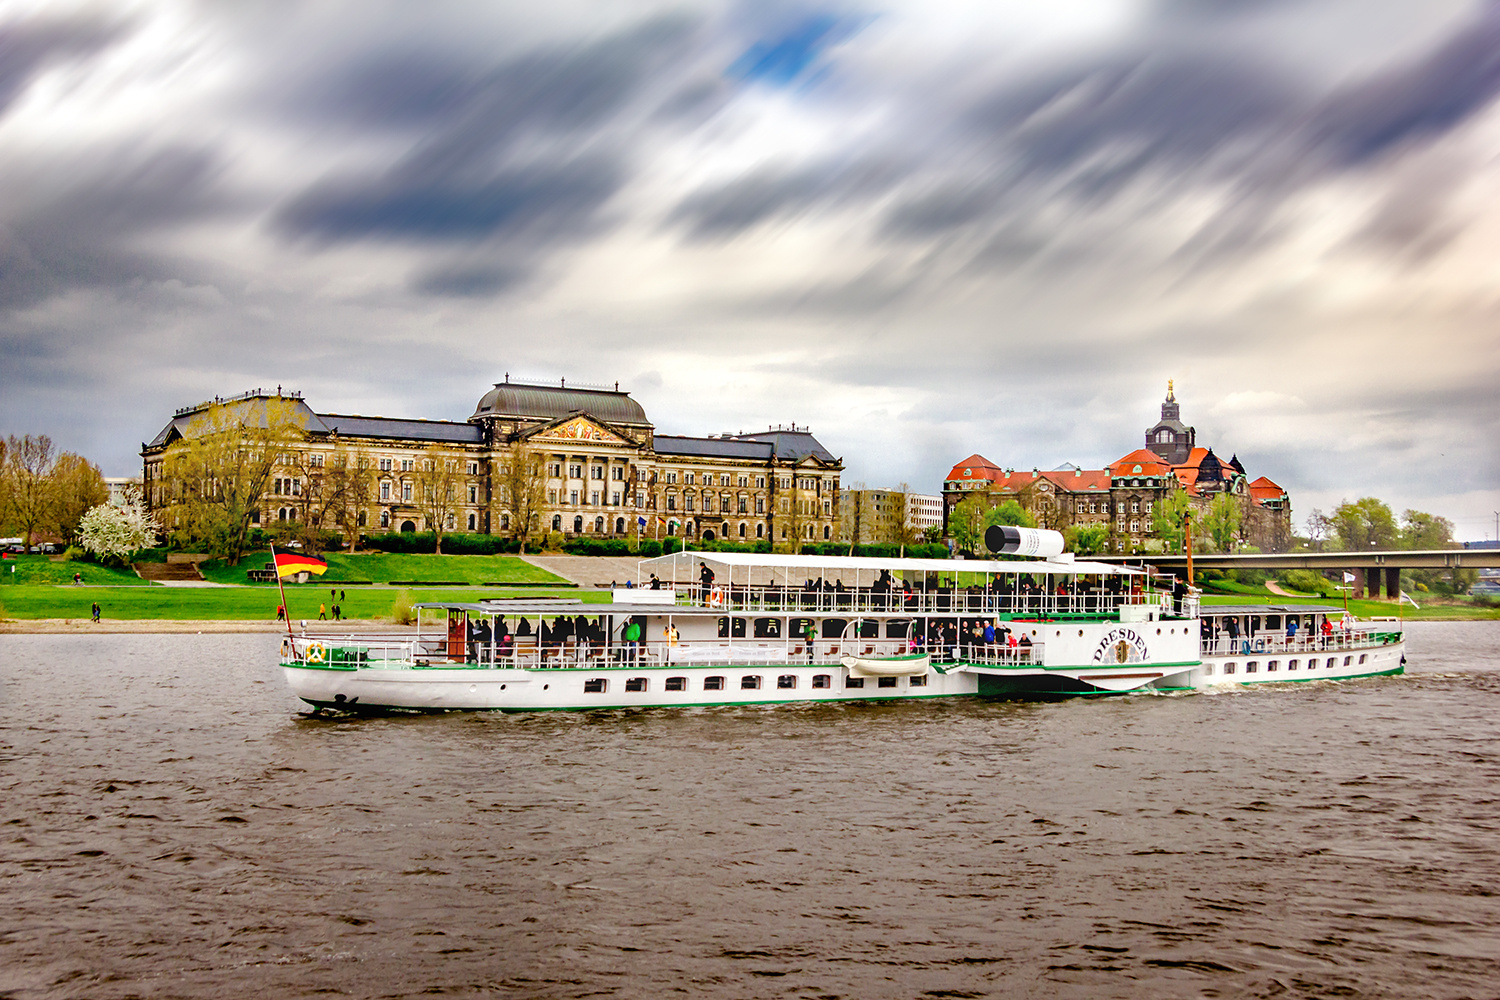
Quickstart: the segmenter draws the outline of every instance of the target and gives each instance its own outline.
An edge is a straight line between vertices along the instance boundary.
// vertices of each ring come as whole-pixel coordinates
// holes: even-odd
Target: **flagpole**
[[[276,577],[281,604],[285,617],[289,639],[295,639],[290,622],[290,611],[285,597],[283,581],[276,560],[276,554],[274,548],[274,543],[270,543],[270,549],[273,559],[273,571]]]

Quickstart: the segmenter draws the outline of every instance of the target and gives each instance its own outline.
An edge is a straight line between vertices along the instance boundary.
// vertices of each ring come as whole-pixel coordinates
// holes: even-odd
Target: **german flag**
[[[327,562],[308,556],[297,554],[276,552],[275,557],[275,565],[278,578],[283,578],[301,572],[306,572],[320,576],[328,569]]]

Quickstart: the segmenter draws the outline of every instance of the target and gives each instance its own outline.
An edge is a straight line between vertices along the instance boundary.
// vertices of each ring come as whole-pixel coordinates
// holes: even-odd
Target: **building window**
[[[764,523],[758,523],[756,527],[756,536],[758,539],[763,537],[764,535],[765,526]]]
[[[590,471],[590,477],[592,480],[603,481],[605,477],[605,471],[603,465],[592,465]]]
[[[412,484],[409,482],[403,482],[401,493],[403,502],[410,502],[412,499]]]
[[[547,490],[547,501],[549,505],[556,505],[558,498],[558,489],[552,488]]]
[[[573,534],[582,533],[583,529],[583,519],[581,515],[576,515],[573,520]]]
[[[667,484],[677,484],[677,473],[674,471],[670,471],[666,473],[665,478]]]
[[[747,524],[744,522],[740,522],[738,526],[738,534],[740,538],[745,538],[747,535]]]
[[[600,491],[596,490],[590,491],[590,504],[596,506],[600,505],[600,500],[601,496]]]
[[[549,476],[555,478],[561,478],[562,474],[562,464],[553,462],[548,464]]]
[[[755,513],[764,515],[765,511],[765,498],[757,495],[755,503]]]
[[[666,509],[670,511],[676,511],[676,495],[669,494],[666,499]]]
[[[560,514],[554,514],[552,521],[552,531],[556,532],[560,532],[562,527],[562,518]]]
[[[759,690],[761,686],[761,677],[758,675],[744,675],[741,679],[741,690]]]
[[[693,494],[689,493],[684,495],[684,509],[687,511],[693,511],[694,509],[695,498]]]
[[[470,485],[468,489],[468,501],[470,504],[474,504],[478,502],[478,489],[476,485]]]
[[[581,464],[570,463],[568,467],[568,478],[573,479],[581,479],[583,476]]]
[[[624,466],[616,465],[611,468],[611,477],[612,481],[622,482],[624,479]]]
[[[722,676],[709,676],[704,679],[703,686],[703,690],[708,691],[716,691],[723,690],[725,678]]]
[[[414,460],[410,459],[401,459],[401,471],[413,471],[414,467]]]
[[[470,532],[474,532],[477,527],[477,515],[472,512],[468,514],[467,521],[467,527]]]
[[[1130,523],[1130,532],[1135,533],[1139,531],[1139,522],[1133,519]]]
[[[579,490],[569,490],[569,501],[570,505],[578,505],[579,501]]]
[[[622,501],[622,495],[620,491],[616,490],[611,493],[611,497],[610,504],[613,506],[620,506]]]

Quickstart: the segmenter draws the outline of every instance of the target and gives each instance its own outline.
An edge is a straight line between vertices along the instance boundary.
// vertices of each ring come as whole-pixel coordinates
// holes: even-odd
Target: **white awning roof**
[[[762,553],[684,551],[640,561],[641,578],[653,572],[662,575],[685,569],[689,578],[695,577],[696,566],[700,561],[722,567],[744,567],[754,569],[809,571],[814,575],[823,575],[820,571],[874,572],[889,571],[955,573],[985,575],[993,574],[1074,575],[1144,575],[1144,570],[1090,561],[996,560],[956,560],[916,558],[849,556],[827,556]]]

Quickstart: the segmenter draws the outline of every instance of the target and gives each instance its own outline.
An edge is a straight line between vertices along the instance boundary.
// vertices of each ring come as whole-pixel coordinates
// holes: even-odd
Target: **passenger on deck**
[[[653,573],[650,578],[650,584],[649,589],[655,591],[661,589],[661,583],[657,576]]]

